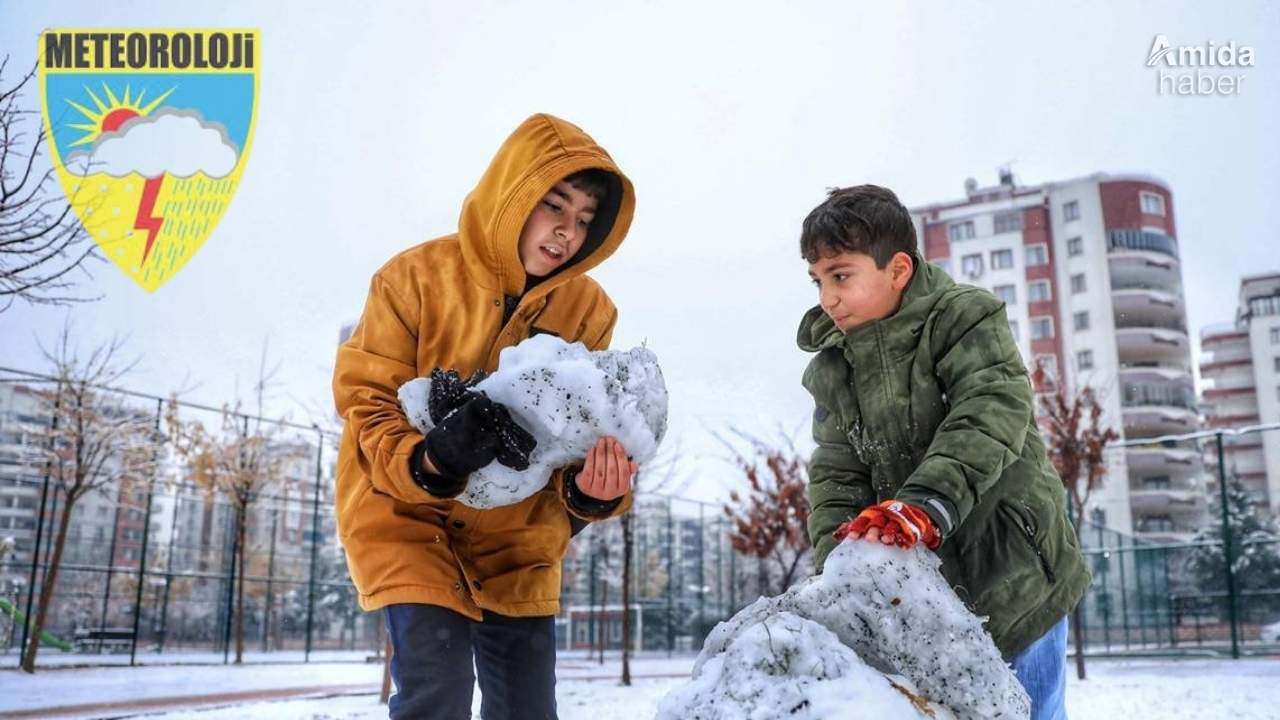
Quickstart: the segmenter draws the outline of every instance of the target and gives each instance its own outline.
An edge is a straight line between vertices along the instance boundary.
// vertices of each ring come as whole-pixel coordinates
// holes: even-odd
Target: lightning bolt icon
[[[164,178],[163,174],[146,180],[143,189],[134,226],[135,229],[146,230],[148,233],[143,255],[140,265],[145,264],[154,244],[155,238],[164,223],[163,218],[154,215],[154,206]]]

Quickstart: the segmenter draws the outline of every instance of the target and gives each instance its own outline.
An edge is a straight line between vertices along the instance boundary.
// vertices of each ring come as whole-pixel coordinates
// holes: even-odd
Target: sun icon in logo
[[[105,133],[115,132],[127,121],[133,118],[147,115],[158,106],[176,89],[170,88],[143,106],[146,89],[131,98],[131,87],[126,85],[122,98],[118,98],[108,85],[104,83],[102,87],[109,103],[105,103],[86,86],[85,91],[97,107],[96,112],[68,98],[67,102],[89,119],[92,123],[69,123],[68,127],[86,131],[85,135],[68,146],[73,147],[92,143]]]

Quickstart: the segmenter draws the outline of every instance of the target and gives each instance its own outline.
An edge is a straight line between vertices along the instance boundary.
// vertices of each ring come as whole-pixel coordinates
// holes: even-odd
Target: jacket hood
[[[899,325],[925,319],[932,305],[931,296],[954,285],[954,281],[941,269],[923,260],[917,253],[913,253],[914,272],[898,310],[887,318],[871,322],[848,331],[841,331],[818,304],[806,312],[801,321],[797,335],[797,345],[806,352],[814,352],[841,344],[849,334],[860,334],[863,330],[879,324]]]
[[[519,258],[518,241],[524,223],[544,195],[558,182],[569,175],[587,169],[605,170],[614,178],[609,199],[598,208],[586,241],[576,255],[551,275],[539,281],[531,293],[542,295],[600,264],[618,249],[628,230],[634,214],[634,189],[629,179],[621,172],[608,153],[580,128],[566,121],[546,114],[537,114],[524,121],[503,143],[475,188],[465,198],[459,222],[459,239],[466,268],[476,283],[509,296],[522,296],[526,289],[526,274]]]

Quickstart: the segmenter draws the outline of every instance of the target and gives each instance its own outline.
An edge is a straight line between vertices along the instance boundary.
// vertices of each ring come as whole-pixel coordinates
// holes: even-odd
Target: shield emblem
[[[148,292],[153,292],[181,269],[207,240],[227,210],[242,176],[253,137],[258,93],[258,32],[254,30],[93,29],[47,29],[40,37],[38,69],[44,126],[56,174],[75,214],[107,258]]]

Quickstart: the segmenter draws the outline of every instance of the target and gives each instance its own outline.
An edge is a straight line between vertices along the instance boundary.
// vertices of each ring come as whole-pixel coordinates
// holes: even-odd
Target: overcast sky
[[[57,7],[0,0],[0,49],[22,60],[35,58],[37,33],[45,27],[255,27],[261,29],[261,93],[257,128],[242,183],[218,229],[189,264],[152,296],[111,266],[100,265],[92,285],[105,299],[70,311],[83,343],[123,334],[142,361],[129,384],[164,395],[189,376],[201,383],[189,398],[216,405],[253,383],[264,338],[288,374],[275,393],[271,410],[300,419],[331,406],[329,383],[339,326],[359,316],[370,275],[396,251],[455,230],[460,205],[504,137],[531,112],[551,112],[577,123],[604,145],[636,184],[636,220],[621,250],[594,273],[621,309],[614,347],[646,342],[661,358],[671,394],[672,436],[691,461],[689,495],[719,498],[730,477],[708,432],[734,426],[760,434],[806,427],[811,404],[798,381],[807,357],[793,344],[798,319],[817,300],[797,251],[798,224],[829,186],[873,182],[890,186],[909,206],[960,198],[966,176],[992,185],[997,166],[1011,161],[1019,181],[1031,184],[1105,171],[1156,174],[1173,189],[1191,327],[1232,319],[1241,275],[1280,269],[1280,141],[1280,6],[1273,3],[792,3],[784,10],[753,11],[751,3],[337,3],[222,2],[208,9],[167,2],[59,2]],[[1257,55],[1237,97],[1161,97],[1145,60],[1157,32],[1177,44],[1251,44]],[[51,338],[68,311],[19,305],[0,315],[0,364],[39,369],[35,338]]]

